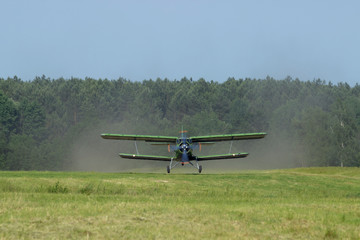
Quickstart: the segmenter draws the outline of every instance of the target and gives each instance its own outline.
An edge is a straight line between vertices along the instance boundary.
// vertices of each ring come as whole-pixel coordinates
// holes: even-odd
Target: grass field
[[[0,172],[0,239],[7,239],[360,239],[360,168],[305,168],[297,169],[246,172],[223,174],[98,173],[70,172]]]

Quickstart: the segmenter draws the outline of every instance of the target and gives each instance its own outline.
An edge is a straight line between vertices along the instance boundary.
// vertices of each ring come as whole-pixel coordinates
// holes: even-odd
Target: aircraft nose
[[[188,145],[187,144],[183,144],[182,146],[181,144],[180,150],[183,152],[188,150]]]

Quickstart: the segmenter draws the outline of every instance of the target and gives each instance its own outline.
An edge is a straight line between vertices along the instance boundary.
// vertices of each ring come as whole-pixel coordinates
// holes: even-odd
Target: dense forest
[[[112,154],[116,157],[117,150],[109,152],[96,142],[104,141],[99,136],[103,132],[138,134],[176,135],[183,125],[191,135],[254,132],[264,131],[269,134],[265,139],[256,142],[256,147],[249,145],[249,149],[257,153],[255,157],[266,159],[281,157],[285,167],[330,166],[360,166],[360,85],[352,87],[345,83],[333,84],[321,80],[303,81],[289,77],[278,81],[270,77],[264,79],[238,79],[230,78],[222,83],[200,79],[195,81],[185,78],[178,80],[159,79],[136,82],[120,78],[116,80],[84,78],[52,79],[42,76],[30,81],[24,81],[16,77],[0,80],[0,170],[77,170],[73,163],[75,148],[81,152],[87,152],[85,145],[91,144],[92,151],[107,152],[103,158]],[[78,157],[88,158],[86,155],[77,154]]]

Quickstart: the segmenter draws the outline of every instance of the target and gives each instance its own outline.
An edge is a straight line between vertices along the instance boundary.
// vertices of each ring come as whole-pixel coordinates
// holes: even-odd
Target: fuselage
[[[195,146],[196,148],[198,144],[193,144],[191,139],[186,137],[186,135],[184,131],[181,132],[181,137],[176,140],[176,144],[177,144],[173,149],[175,152],[175,159],[176,161],[180,161],[182,163],[187,163],[192,160],[195,160],[197,156],[193,155],[193,150]]]

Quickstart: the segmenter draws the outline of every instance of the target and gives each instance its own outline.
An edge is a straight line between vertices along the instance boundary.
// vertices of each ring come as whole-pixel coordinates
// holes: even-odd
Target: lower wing
[[[148,160],[163,161],[171,161],[172,157],[163,156],[145,155],[141,155],[131,154],[119,153],[120,157],[130,159]]]
[[[198,161],[215,160],[228,159],[239,158],[243,158],[249,155],[247,154],[249,153],[233,153],[235,154],[230,154],[216,155],[202,156],[198,156],[197,159]]]

